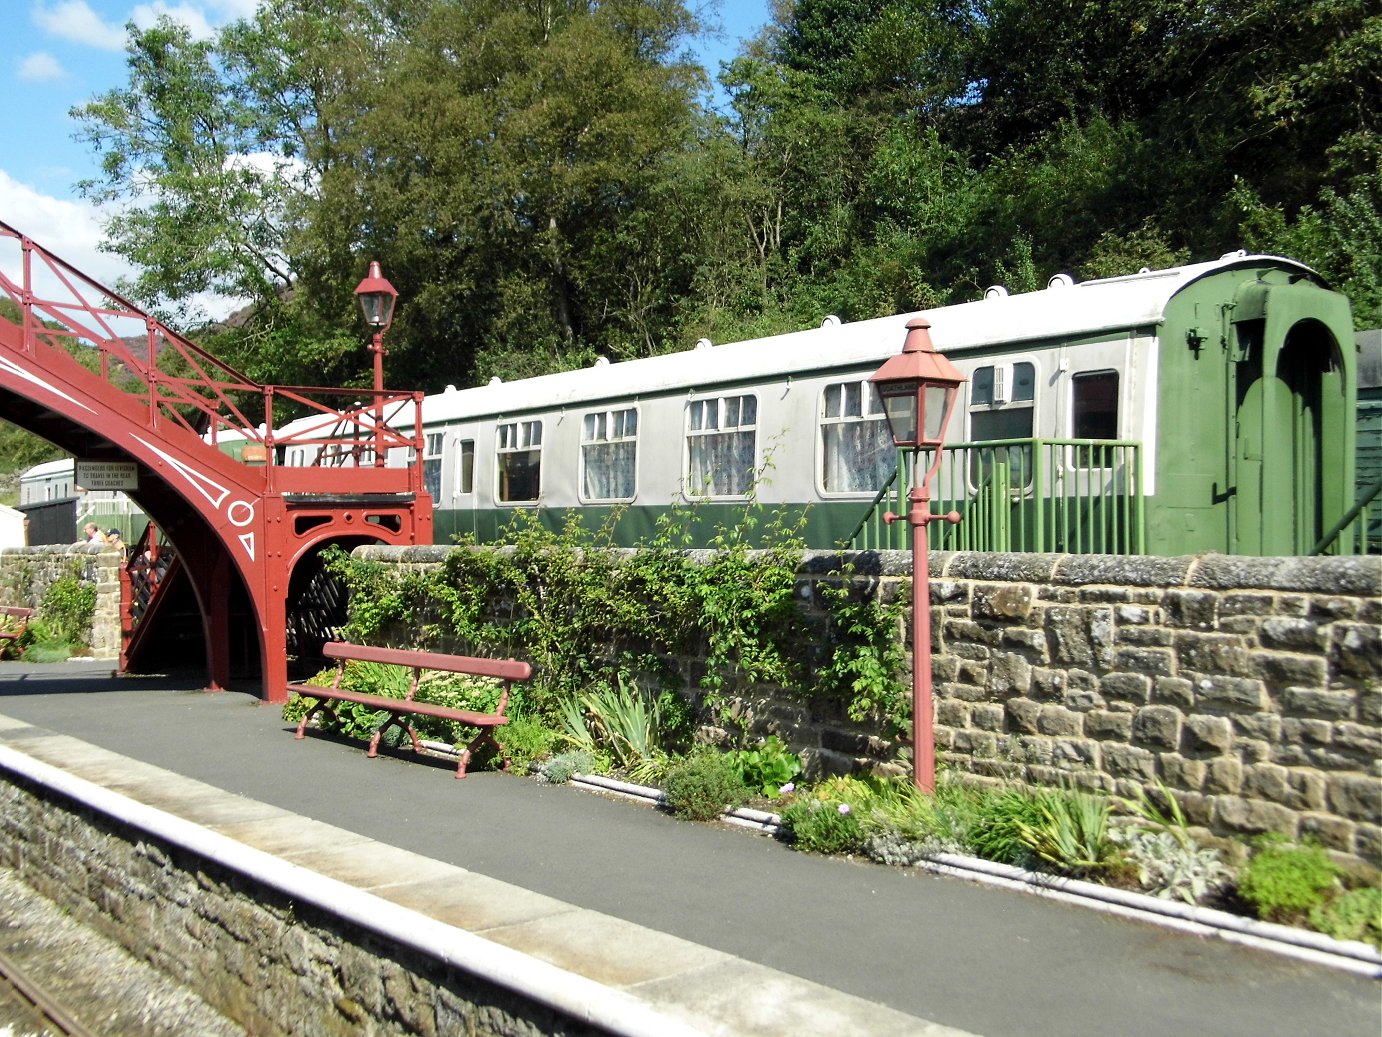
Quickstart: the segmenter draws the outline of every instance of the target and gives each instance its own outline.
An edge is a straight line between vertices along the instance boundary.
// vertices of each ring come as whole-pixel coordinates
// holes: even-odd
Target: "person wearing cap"
[[[105,543],[122,551],[126,550],[126,545],[123,540],[120,532],[117,528],[113,528],[107,531],[105,539]]]

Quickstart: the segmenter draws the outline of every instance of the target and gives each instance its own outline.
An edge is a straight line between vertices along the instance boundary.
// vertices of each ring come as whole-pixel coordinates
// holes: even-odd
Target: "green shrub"
[[[738,807],[746,801],[748,794],[733,760],[726,754],[710,751],[702,751],[681,759],[667,768],[663,781],[668,805],[677,816],[691,820],[706,821],[715,819],[727,809]]]
[[[1162,899],[1179,899],[1195,905],[1225,887],[1232,879],[1232,872],[1222,861],[1217,850],[1202,847],[1177,837],[1169,831],[1149,831],[1133,829],[1114,830],[1114,838],[1123,848],[1129,862],[1136,870],[1139,883],[1144,890]]]
[[[1238,894],[1254,908],[1261,919],[1290,924],[1302,920],[1312,911],[1325,905],[1338,885],[1340,871],[1320,846],[1289,844],[1279,839],[1267,839],[1260,842],[1256,851],[1239,873]]]
[[[797,792],[781,811],[782,822],[795,848],[808,852],[835,854],[855,852],[863,848],[866,838],[863,819],[868,814],[875,792],[869,782],[852,778],[835,778],[822,783],[806,793]]]
[[[509,723],[496,730],[495,736],[502,744],[510,757],[513,768],[519,773],[527,772],[533,763],[549,755],[560,738],[556,732],[536,718],[524,716],[512,716]]]
[[[583,750],[572,750],[557,755],[534,765],[532,771],[540,782],[557,785],[567,783],[574,775],[589,773],[594,769],[594,758]]]
[[[1337,939],[1369,942],[1382,949],[1382,888],[1370,887],[1343,892],[1327,904],[1309,909],[1309,923],[1312,928]]]
[[[35,643],[64,644],[73,649],[82,649],[88,646],[96,602],[96,588],[90,583],[82,580],[80,568],[74,566],[48,586],[38,607],[36,618],[44,634],[35,634]]]
[[[1110,834],[1110,804],[1102,798],[1087,794],[1054,789],[1042,789],[1035,794],[1036,817],[1017,821],[1019,836],[1037,860],[1066,874],[1085,876],[1114,869],[1124,861],[1121,850]]]
[[[743,785],[752,792],[774,798],[778,797],[782,787],[795,779],[801,772],[801,760],[775,735],[771,735],[756,748],[749,750],[740,750],[730,754],[730,759],[736,770]]]
[[[1023,867],[1031,864],[1032,850],[1022,835],[1022,826],[1038,824],[1040,820],[1040,810],[1035,794],[1020,788],[1005,788],[995,791],[985,790],[976,794],[970,821],[965,837],[968,849],[977,856],[992,861]]]

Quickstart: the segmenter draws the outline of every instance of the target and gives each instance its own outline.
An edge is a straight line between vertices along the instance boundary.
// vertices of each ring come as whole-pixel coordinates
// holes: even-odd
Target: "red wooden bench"
[[[11,646],[20,657],[23,653],[23,647],[20,640],[26,631],[29,620],[32,616],[33,610],[25,607],[11,606],[0,606],[0,642],[12,642]]]
[[[407,732],[412,741],[414,751],[421,751],[421,744],[416,732],[406,718],[411,715],[422,715],[449,720],[480,729],[480,733],[460,752],[456,776],[463,779],[473,752],[482,744],[490,744],[502,756],[504,769],[508,769],[509,759],[493,733],[495,728],[509,723],[505,712],[512,682],[527,680],[533,671],[529,663],[513,660],[500,660],[358,645],[344,642],[329,642],[323,646],[323,655],[338,661],[335,677],[331,688],[299,684],[288,684],[288,690],[316,701],[299,723],[295,738],[302,739],[308,724],[319,711],[325,710],[336,716],[332,702],[350,702],[388,713],[390,718],[375,731],[369,744],[368,758],[376,757],[381,736],[391,725]],[[414,700],[423,670],[451,672],[499,679],[505,683],[494,713],[483,713]],[[404,699],[350,691],[340,687],[347,663],[352,660],[401,666],[412,670],[409,689]]]

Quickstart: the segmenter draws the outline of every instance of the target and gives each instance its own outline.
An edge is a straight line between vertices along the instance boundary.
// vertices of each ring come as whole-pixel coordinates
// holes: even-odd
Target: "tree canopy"
[[[234,328],[207,329],[203,342],[261,380],[365,384],[369,364],[351,290],[375,258],[402,296],[387,342],[389,384],[430,390],[679,349],[704,336],[720,341],[814,325],[828,312],[852,319],[975,298],[988,283],[1031,289],[1057,271],[1100,277],[1246,248],[1290,255],[1315,267],[1351,297],[1359,327],[1382,323],[1382,16],[1368,0],[782,0],[767,31],[718,75],[726,102],[718,106],[687,45],[704,27],[681,0],[265,0],[256,16],[200,41],[171,21],[128,31],[128,82],[75,111],[102,170],[83,190],[96,201],[123,203],[106,224],[107,246],[137,265],[133,297],[186,322],[203,292],[243,299],[249,308]]]

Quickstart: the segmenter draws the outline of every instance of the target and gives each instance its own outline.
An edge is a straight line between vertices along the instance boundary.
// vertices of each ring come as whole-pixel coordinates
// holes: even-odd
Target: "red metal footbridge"
[[[284,701],[290,657],[313,656],[329,633],[299,621],[294,605],[321,575],[321,551],[331,545],[432,543],[432,503],[422,479],[421,393],[384,392],[379,375],[374,389],[259,385],[0,221],[0,417],[43,437],[79,459],[114,462],[135,477],[127,492],[157,526],[158,538],[135,545],[125,585],[145,592],[125,605],[121,668],[148,669],[167,646],[159,628],[171,622],[171,610],[159,606],[182,588],[200,619],[211,689],[226,688],[234,666],[257,664],[265,700]],[[410,464],[387,466],[389,452],[403,452]],[[283,463],[289,454],[311,458],[296,467]],[[305,442],[311,450],[287,450]]]

